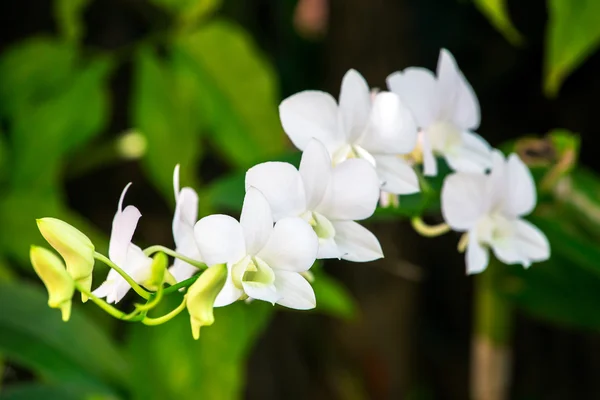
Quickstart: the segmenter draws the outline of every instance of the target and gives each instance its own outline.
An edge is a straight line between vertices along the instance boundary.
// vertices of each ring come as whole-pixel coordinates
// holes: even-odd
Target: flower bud
[[[163,285],[165,278],[166,269],[168,264],[168,259],[164,252],[158,252],[154,257],[151,266],[151,274],[148,280],[143,282],[143,286],[152,291],[157,291],[159,287]]]
[[[94,246],[88,237],[72,226],[63,221],[53,218],[42,218],[37,220],[37,224],[40,231],[43,236],[48,242],[63,258],[66,264],[67,271],[76,282],[80,284],[86,289],[91,291],[92,279],[92,274],[94,263]],[[82,301],[87,301],[87,297],[82,292]]]
[[[226,264],[219,264],[211,267],[204,271],[190,288],[186,296],[186,303],[191,319],[192,333],[195,340],[199,339],[201,326],[211,326],[214,322],[213,307],[216,298],[226,282],[228,272]]]
[[[35,271],[45,285],[49,295],[48,304],[51,308],[60,308],[63,321],[68,321],[71,310],[71,302],[75,289],[73,279],[66,270],[64,264],[61,259],[52,252],[42,247],[31,246],[30,253],[30,258]]]

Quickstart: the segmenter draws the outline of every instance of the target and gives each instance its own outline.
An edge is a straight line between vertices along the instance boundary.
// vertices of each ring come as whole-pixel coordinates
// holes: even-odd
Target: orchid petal
[[[266,244],[257,255],[261,259],[265,261],[271,268],[276,269],[300,272],[308,270],[315,261],[318,249],[318,239],[315,233],[309,224],[300,218],[294,217],[280,219],[275,225],[271,235]]]
[[[424,131],[420,132],[421,137],[421,141],[423,157],[423,171],[424,175],[429,177],[436,176],[438,172],[437,163],[431,144],[428,134]]]
[[[217,264],[228,263],[234,263],[240,260],[246,253],[244,233],[241,224],[230,216],[218,214],[205,217],[196,223],[194,230],[195,237],[198,248],[203,257],[206,264],[210,266]]]
[[[228,265],[228,275],[224,286],[219,293],[216,298],[213,307],[221,307],[226,306],[238,300],[245,292],[241,289],[236,287],[233,282],[232,277],[232,269],[231,265]]]
[[[290,308],[301,310],[306,310],[314,308],[316,305],[316,300],[314,291],[308,281],[298,273],[285,271],[275,271],[275,286],[281,298],[277,300],[277,304]]]
[[[526,215],[532,212],[535,207],[537,199],[535,183],[529,169],[517,155],[513,153],[508,158],[506,166],[506,174],[507,186],[506,199],[504,203],[504,212],[511,216],[517,217]]]
[[[489,250],[482,246],[476,238],[476,234],[473,230],[473,232],[469,234],[469,241],[466,252],[466,266],[467,274],[473,274],[482,272],[486,269],[489,262]]]
[[[265,244],[269,238],[273,229],[273,220],[270,206],[264,195],[254,187],[249,187],[245,196],[240,219],[240,223],[244,233],[246,248],[246,254],[253,255],[259,252]]]
[[[380,243],[374,234],[356,222],[350,221],[334,221],[333,224],[336,230],[335,240],[339,249],[341,258],[349,261],[358,262],[363,262],[372,261],[383,257],[383,252]]]
[[[400,72],[396,72],[387,77],[387,83],[390,91],[400,96],[403,102],[411,111],[415,117],[415,121],[418,127],[423,128],[434,122],[436,116],[437,104],[437,94],[436,96],[437,84],[436,79],[433,73],[425,68],[412,67]]]
[[[458,172],[464,172],[483,173],[487,169],[491,167],[492,161],[492,151],[488,142],[476,133],[466,131],[462,133],[462,142],[457,148],[444,154],[448,164],[452,169]]]
[[[282,162],[267,162],[255,166],[249,169],[246,174],[245,183],[246,189],[253,187],[257,188],[265,197],[270,205],[274,222],[284,217],[297,216],[306,211],[306,198],[304,186],[301,175],[293,165]]]
[[[352,142],[359,138],[364,131],[367,125],[371,108],[371,96],[368,84],[361,74],[354,69],[350,69],[344,76],[342,80],[339,102],[339,108],[343,124],[343,131],[345,132],[347,141]]]
[[[547,237],[536,226],[525,220],[518,219],[510,222],[511,227],[509,236],[501,237],[494,239],[491,244],[496,257],[501,261],[507,264],[521,264],[525,267],[529,267],[532,261],[543,261],[549,258],[550,254],[550,246]]]
[[[307,146],[302,155],[299,171],[303,182],[304,190],[306,197],[306,208],[311,211],[321,202],[330,183],[332,170],[331,158],[325,147],[317,140],[313,138]]]
[[[443,185],[441,194],[442,212],[444,219],[454,230],[461,231],[466,231],[474,227],[478,220],[486,210],[486,175],[459,173],[455,173],[446,177]]]
[[[375,157],[376,159],[376,170],[381,182],[381,188],[387,192],[404,195],[416,193],[420,191],[418,178],[413,168],[403,159],[397,156],[385,156],[379,155]]]
[[[137,208],[131,205],[126,207],[125,210],[122,209],[124,198],[127,191],[131,184],[129,183],[122,192],[118,206],[118,210],[113,219],[111,235],[109,245],[109,258],[119,266],[123,267],[126,259],[128,246],[131,241],[141,215],[141,214]]]

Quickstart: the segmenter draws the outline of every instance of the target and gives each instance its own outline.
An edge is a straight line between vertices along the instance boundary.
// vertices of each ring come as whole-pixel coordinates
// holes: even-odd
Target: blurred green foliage
[[[549,97],[555,97],[566,78],[578,68],[600,45],[600,25],[597,20],[600,13],[600,2],[593,0],[546,0],[549,18],[547,22],[543,85],[545,94]],[[523,43],[522,37],[512,23],[509,15],[506,0],[473,0],[478,8],[505,37],[510,42],[515,45],[519,45]]]

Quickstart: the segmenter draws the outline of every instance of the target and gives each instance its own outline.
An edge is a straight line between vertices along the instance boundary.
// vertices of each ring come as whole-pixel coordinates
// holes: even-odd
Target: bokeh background
[[[600,311],[600,198],[597,95],[600,91],[598,43],[600,4],[592,0],[467,1],[445,0],[24,0],[0,3],[0,399],[459,399],[600,399]],[[200,191],[200,215],[217,212],[240,213],[244,170],[257,162],[275,159],[298,162],[299,156],[279,126],[278,101],[303,89],[321,89],[337,96],[342,76],[351,67],[361,72],[372,86],[384,88],[386,75],[413,65],[435,69],[440,48],[449,48],[478,95],[483,112],[479,133],[496,146],[521,152],[540,183],[540,204],[533,218],[550,237],[554,254],[550,261],[527,270],[497,265],[479,277],[465,277],[464,258],[456,252],[457,234],[432,239],[420,237],[411,227],[407,217],[425,213],[428,222],[440,221],[438,202],[424,195],[402,200],[400,210],[379,213],[367,224],[380,238],[387,258],[365,265],[330,260],[317,267],[315,286],[319,305],[314,312],[294,312],[264,304],[237,304],[217,311],[215,326],[203,329],[200,341],[192,341],[187,315],[161,327],[145,327],[113,320],[90,304],[75,304],[72,322],[62,323],[56,310],[47,309],[45,293],[28,260],[29,244],[43,244],[34,219],[53,215],[72,223],[92,238],[100,252],[105,250],[119,194],[128,181],[134,182],[127,199],[143,213],[135,239],[139,245],[171,244],[172,172],[175,163],[182,164],[182,182]],[[472,360],[474,343],[483,338],[490,360]],[[472,395],[478,381],[490,389],[490,393]],[[94,281],[101,282],[107,271],[98,265]],[[126,309],[135,301],[130,295],[121,306]],[[498,391],[491,382],[506,379]]]

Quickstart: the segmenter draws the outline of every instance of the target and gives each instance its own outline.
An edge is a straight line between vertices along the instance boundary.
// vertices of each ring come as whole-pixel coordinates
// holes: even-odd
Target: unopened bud
[[[149,279],[145,282],[143,282],[143,286],[152,291],[157,291],[159,287],[163,285],[165,278],[166,269],[168,264],[168,259],[164,252],[158,252],[154,257],[151,266],[151,274]]]
[[[200,328],[203,326],[208,326],[212,325],[214,321],[213,308],[215,300],[226,282],[227,276],[227,266],[224,264],[218,264],[211,267],[204,271],[190,288],[186,296],[186,304],[191,320],[192,333],[195,340],[199,339],[200,335]]]

